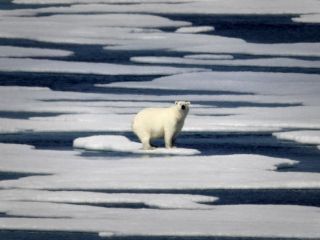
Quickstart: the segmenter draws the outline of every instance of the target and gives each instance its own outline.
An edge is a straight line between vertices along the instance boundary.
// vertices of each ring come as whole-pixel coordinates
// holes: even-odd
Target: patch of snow
[[[30,48],[11,46],[0,46],[0,57],[50,57],[66,57],[74,54],[72,53],[74,52],[63,50],[52,49],[34,48]]]
[[[179,33],[195,33],[210,32],[214,31],[214,27],[210,26],[193,26],[189,27],[182,27],[177,29],[176,32]]]

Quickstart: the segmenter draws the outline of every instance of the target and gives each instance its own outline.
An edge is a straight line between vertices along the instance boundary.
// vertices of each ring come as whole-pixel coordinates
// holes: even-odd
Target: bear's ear
[[[179,102],[180,101],[175,101],[176,106]]]
[[[189,101],[184,102],[188,105],[190,105],[192,103]]]

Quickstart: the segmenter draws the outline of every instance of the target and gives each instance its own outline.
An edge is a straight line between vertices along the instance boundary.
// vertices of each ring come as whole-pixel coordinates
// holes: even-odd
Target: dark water
[[[291,20],[292,17],[297,17],[300,15],[221,15],[199,15],[193,14],[169,15],[163,14],[161,15],[174,20],[179,20],[192,22],[195,26],[212,26],[216,29],[210,34],[213,34],[227,37],[242,38],[248,42],[257,43],[286,43],[309,42],[319,42],[320,40],[319,24],[307,23],[298,23]]]

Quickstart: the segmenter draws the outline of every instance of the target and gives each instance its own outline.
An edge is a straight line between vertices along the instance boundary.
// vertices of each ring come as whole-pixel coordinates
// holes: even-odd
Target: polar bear
[[[137,113],[133,121],[132,129],[142,143],[145,150],[152,149],[150,141],[154,139],[160,138],[164,138],[165,146],[167,148],[172,148],[175,140],[178,134],[181,130],[184,124],[185,119],[189,111],[190,102],[186,101],[176,101],[174,105],[170,107],[164,108],[146,108]]]

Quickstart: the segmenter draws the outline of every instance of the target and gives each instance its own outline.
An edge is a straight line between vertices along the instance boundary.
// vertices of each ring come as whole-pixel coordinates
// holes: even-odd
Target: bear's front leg
[[[174,143],[173,136],[174,135],[172,130],[168,129],[166,129],[165,132],[164,136],[165,146],[167,148],[172,148],[173,146],[173,141]]]

